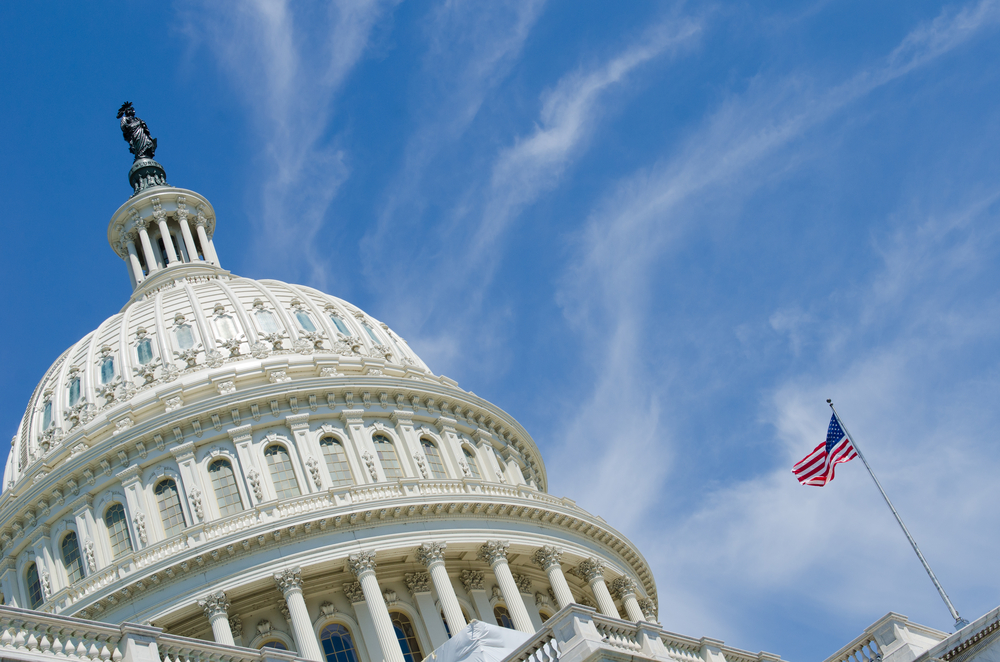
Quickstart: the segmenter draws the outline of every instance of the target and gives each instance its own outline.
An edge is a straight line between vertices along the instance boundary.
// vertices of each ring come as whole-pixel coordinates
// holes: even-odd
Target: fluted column
[[[404,579],[407,586],[419,611],[420,615],[431,641],[434,650],[448,641],[449,635],[432,595],[431,588],[432,584],[430,574],[426,571],[416,573],[407,573]]]
[[[621,601],[626,610],[629,620],[634,622],[645,621],[645,617],[637,599],[637,586],[635,581],[628,577],[623,576],[615,579],[612,582],[611,588]]]
[[[130,235],[126,240],[126,247],[128,252],[130,268],[136,283],[137,284],[141,283],[145,277],[137,253],[136,247],[134,242],[134,238]]]
[[[348,556],[348,567],[358,580],[365,598],[365,602],[370,612],[383,653],[385,662],[405,662],[401,647],[395,633],[392,622],[377,580],[375,572],[375,550],[365,550]]]
[[[157,219],[161,237],[167,256],[168,264],[173,264],[177,262],[178,258],[167,225],[166,218],[162,216]]]
[[[210,621],[215,642],[233,646],[235,642],[229,621],[228,612],[230,604],[224,592],[220,591],[208,595],[197,602]]]
[[[181,231],[182,238],[189,257],[189,262],[196,262],[199,260],[198,253],[191,231],[188,219],[188,213],[184,200],[184,196],[179,196],[177,200],[178,210],[177,208],[176,215]]]
[[[137,221],[138,232],[140,239],[140,243],[146,263],[149,274],[155,273],[159,269],[156,255],[153,250],[147,230],[143,222]]]
[[[441,542],[427,542],[416,549],[416,558],[427,567],[439,599],[452,636],[456,634],[467,625],[455,592],[444,563],[444,551],[447,543]]]
[[[199,241],[202,247],[205,260],[214,265],[219,267],[219,262],[212,243],[208,236],[206,231],[207,219],[200,210],[195,221],[196,231],[198,235]]]
[[[543,546],[534,553],[532,561],[546,572],[551,587],[558,603],[558,608],[561,609],[574,602],[572,594],[561,567],[560,561],[562,550],[553,546]]]
[[[599,611],[603,614],[615,618],[621,618],[603,577],[603,569],[604,563],[600,559],[592,557],[581,562],[576,569],[576,573],[588,583],[596,599]]]
[[[493,540],[485,543],[479,550],[479,558],[487,562],[493,571],[509,613],[516,629],[529,634],[533,634],[534,630],[528,613],[515,582],[508,564],[506,554],[509,543],[505,541]]]
[[[282,592],[290,614],[291,622],[299,648],[299,656],[320,662],[324,659],[320,647],[312,626],[302,591],[301,571],[299,567],[293,567],[274,574],[273,578],[278,589]]]

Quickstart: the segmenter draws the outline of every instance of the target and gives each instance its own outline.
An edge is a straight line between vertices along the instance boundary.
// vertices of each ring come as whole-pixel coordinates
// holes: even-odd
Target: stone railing
[[[597,662],[603,660],[649,660],[657,662],[677,662],[683,660],[702,662],[750,662],[780,662],[780,657],[767,653],[753,653],[725,646],[720,641],[685,637],[664,631],[658,624],[644,622],[631,622],[600,615],[592,608],[572,604],[559,611],[551,618],[525,643],[506,657],[504,662]]]
[[[130,623],[115,625],[64,616],[55,616],[35,611],[0,605],[0,659],[30,662],[53,662],[57,660],[84,662],[289,662],[300,660],[295,653],[266,648],[261,650],[222,645],[197,639],[164,634],[162,629]]]
[[[907,617],[891,612],[866,628],[864,632],[833,655],[827,658],[824,662],[908,662],[947,637],[945,633],[909,622]]]

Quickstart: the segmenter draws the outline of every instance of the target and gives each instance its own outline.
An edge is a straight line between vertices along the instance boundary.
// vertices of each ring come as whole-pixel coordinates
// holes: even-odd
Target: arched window
[[[136,344],[136,349],[138,361],[141,365],[145,365],[151,362],[153,358],[152,342],[150,338],[144,338]]]
[[[362,325],[368,335],[375,344],[382,344],[382,342],[376,335],[374,331],[371,327],[366,324]]]
[[[181,350],[193,348],[194,344],[194,336],[190,325],[185,324],[177,327],[175,333],[177,345]]]
[[[42,426],[43,430],[48,428],[51,423],[52,419],[52,400],[46,401],[43,409]]]
[[[113,557],[116,559],[127,554],[133,550],[132,544],[128,528],[124,506],[119,503],[114,503],[109,507],[105,513],[105,522],[107,529]]]
[[[357,655],[350,631],[344,625],[333,623],[324,627],[320,634],[320,641],[324,656],[326,662],[357,662]]]
[[[333,486],[351,485],[354,482],[344,448],[340,441],[332,437],[324,437],[320,442],[321,447]]]
[[[28,598],[31,609],[36,609],[42,604],[44,599],[41,586],[37,567],[35,563],[30,563],[27,567],[25,576],[28,590]]]
[[[110,356],[107,356],[101,361],[100,368],[100,376],[101,384],[108,384],[114,377],[115,373],[114,358]]]
[[[423,656],[416,636],[414,627],[408,616],[401,612],[395,611],[390,613],[392,623],[406,662],[422,662]]]
[[[329,317],[337,329],[340,333],[346,336],[351,336],[352,334],[346,325],[342,318],[335,314],[330,313]]]
[[[382,465],[387,480],[403,477],[403,473],[392,442],[389,438],[383,435],[375,435],[373,439],[381,465]]]
[[[472,477],[476,479],[481,479],[481,475],[474,452],[463,445],[462,449]]]
[[[220,512],[223,517],[235,514],[243,510],[243,506],[232,467],[229,461],[224,459],[219,459],[211,463],[208,470],[216,496],[217,502]]]
[[[220,315],[214,319],[216,331],[222,340],[229,340],[235,338],[237,334],[236,327],[231,316],[227,315]]]
[[[294,313],[296,319],[304,331],[311,333],[315,333],[316,328],[308,313],[302,310],[299,310]]]
[[[71,584],[83,578],[83,569],[77,535],[75,532],[71,532],[64,537],[60,546],[61,552],[69,583]]]
[[[441,479],[447,478],[447,474],[438,448],[432,441],[426,438],[421,438],[421,443],[432,478]]]
[[[264,453],[271,472],[272,480],[277,497],[281,499],[301,495],[288,452],[283,446],[276,444],[267,447]]]
[[[68,400],[70,406],[75,406],[80,399],[81,391],[81,382],[79,377],[72,379],[69,386],[69,393]]]
[[[283,642],[279,640],[270,640],[272,641],[267,641],[260,645],[259,649],[268,648],[279,650],[288,650],[287,646]]]
[[[494,616],[498,625],[510,629],[516,629],[506,607],[502,605],[498,605],[494,607]]]
[[[184,517],[179,499],[177,486],[175,481],[171,479],[165,479],[157,484],[154,491],[160,512],[166,537],[170,537],[181,532],[185,525]]]
[[[276,333],[280,331],[277,321],[273,313],[268,310],[261,309],[256,312],[256,317],[261,329],[265,333]]]

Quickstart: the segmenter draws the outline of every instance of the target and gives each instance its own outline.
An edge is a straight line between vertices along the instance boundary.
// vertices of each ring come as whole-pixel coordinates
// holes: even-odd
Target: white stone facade
[[[135,292],[125,308],[65,352],[40,381],[13,441],[0,498],[1,588],[6,605],[104,621],[153,624],[172,634],[249,647],[278,646],[315,660],[329,659],[330,645],[350,645],[361,662],[419,660],[472,619],[499,622],[531,634],[570,603],[596,606],[605,617],[654,621],[657,588],[641,553],[611,526],[567,500],[547,494],[544,463],[530,435],[506,412],[430,371],[399,335],[351,304],[306,287],[235,277],[221,267],[214,245],[215,217],[210,203],[193,191],[158,185],[137,194],[114,214],[108,240],[127,268]]]

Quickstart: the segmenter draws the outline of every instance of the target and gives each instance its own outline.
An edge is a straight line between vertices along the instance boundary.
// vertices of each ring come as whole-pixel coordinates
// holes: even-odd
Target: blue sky
[[[947,631],[951,620],[859,462],[846,465],[827,489],[800,488],[788,470],[825,435],[832,396],[962,614],[971,619],[1000,604],[1000,579],[992,568],[1000,535],[998,457],[1000,218],[1000,5],[996,2],[614,2],[447,2],[293,3],[6,3],[0,7],[0,189],[4,201],[2,422],[11,436],[34,385],[58,353],[119,309],[131,291],[124,266],[105,243],[106,221],[128,195],[129,155],[114,114],[129,99],[155,135],[170,182],[208,195],[219,215],[216,243],[224,266],[242,275],[311,284],[354,302],[399,331],[433,369],[503,407],[526,425],[545,455],[553,493],[569,496],[629,534],[654,566],[666,628],[796,660],[823,659],[890,609]]]

